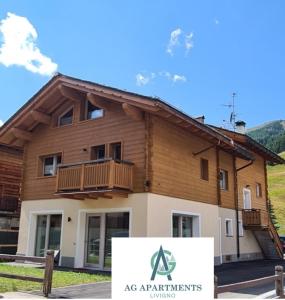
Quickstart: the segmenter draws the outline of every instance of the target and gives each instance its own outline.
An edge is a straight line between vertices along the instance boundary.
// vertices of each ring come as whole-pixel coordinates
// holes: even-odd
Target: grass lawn
[[[269,193],[269,197],[271,200],[275,213],[278,223],[280,227],[278,231],[280,235],[285,235],[285,165],[277,165],[275,166],[268,166],[268,179]],[[284,152],[280,154],[285,160],[285,152]]]
[[[102,281],[107,281],[111,280],[111,277],[106,275],[98,275],[83,273],[67,271],[54,271],[53,276],[53,288],[79,284],[92,283]],[[34,283],[34,282],[2,278],[0,276],[0,293],[8,292],[13,291],[24,291],[41,290],[43,286],[39,283]],[[5,273],[23,275],[31,276],[36,277],[43,278],[44,270],[36,268],[15,266],[11,266],[4,263],[0,263],[0,273]]]

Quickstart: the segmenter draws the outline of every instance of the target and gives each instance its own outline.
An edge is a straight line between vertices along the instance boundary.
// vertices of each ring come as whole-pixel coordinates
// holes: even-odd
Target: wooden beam
[[[79,101],[84,100],[84,96],[79,92],[76,90],[63,85],[62,85],[58,88],[62,96],[64,96],[66,98],[71,100],[72,101],[78,102]]]
[[[32,110],[31,112],[30,110],[30,113],[33,119],[38,122],[48,125],[51,123],[51,116],[49,115],[36,110]]]
[[[122,106],[123,109],[127,116],[128,116],[137,121],[139,121],[143,120],[143,112],[141,110],[134,106],[127,103],[123,103]]]
[[[32,133],[28,131],[23,130],[18,128],[12,128],[11,133],[18,139],[20,139],[26,141],[31,141],[32,139]]]
[[[101,99],[100,97],[91,93],[87,93],[87,96],[86,96],[89,102],[95,106],[105,110],[112,110],[113,106],[113,103],[109,102],[111,101]]]

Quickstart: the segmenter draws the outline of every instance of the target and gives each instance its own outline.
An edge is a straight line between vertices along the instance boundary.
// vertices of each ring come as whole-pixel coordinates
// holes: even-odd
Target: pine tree
[[[275,215],[275,212],[270,199],[268,199],[268,203],[269,213],[273,224],[277,231],[280,227],[278,223],[277,220],[277,219]]]

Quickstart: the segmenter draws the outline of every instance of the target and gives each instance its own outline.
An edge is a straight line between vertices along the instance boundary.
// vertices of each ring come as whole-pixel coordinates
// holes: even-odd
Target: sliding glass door
[[[48,250],[60,250],[61,228],[62,219],[62,215],[38,215],[37,218],[36,236],[35,243],[35,256],[44,256],[47,249]]]
[[[93,268],[109,270],[111,267],[111,260],[112,256],[111,243],[112,238],[123,237],[129,237],[129,212],[119,212],[117,213],[111,213],[93,214],[87,215],[86,226],[86,234],[85,257],[85,265]]]

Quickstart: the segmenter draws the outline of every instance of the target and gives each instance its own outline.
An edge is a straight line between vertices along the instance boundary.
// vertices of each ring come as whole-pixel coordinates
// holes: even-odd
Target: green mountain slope
[[[279,153],[285,151],[285,120],[279,120],[275,121],[269,122],[254,128],[248,130],[247,133],[248,135],[262,144],[271,150],[277,153]]]
[[[268,176],[269,196],[270,200],[271,198],[272,205],[274,209],[278,224],[280,226],[279,230],[279,234],[284,235],[285,235],[285,165],[277,165],[275,166],[268,166]],[[285,152],[284,152],[280,154],[285,160]]]

